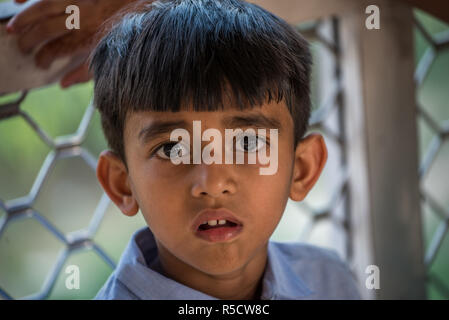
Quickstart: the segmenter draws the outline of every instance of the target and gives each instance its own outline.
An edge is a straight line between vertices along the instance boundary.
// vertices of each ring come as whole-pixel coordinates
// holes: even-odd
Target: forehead
[[[275,128],[279,128],[279,134],[291,134],[293,130],[293,119],[284,101],[279,102],[273,101],[272,102],[242,110],[232,107],[227,107],[223,110],[211,111],[193,111],[192,109],[178,112],[144,111],[133,112],[129,113],[126,118],[124,131],[125,139],[140,140],[143,131],[155,124],[167,123],[170,122],[172,126],[180,128],[185,127],[188,131],[192,126],[193,121],[201,120],[202,127],[222,129],[239,127],[239,123],[242,127],[249,126],[253,123],[258,127]]]

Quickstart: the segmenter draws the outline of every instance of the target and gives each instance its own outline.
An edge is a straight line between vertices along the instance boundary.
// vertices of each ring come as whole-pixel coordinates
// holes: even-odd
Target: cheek
[[[186,192],[185,181],[182,181],[182,173],[179,172],[179,168],[175,166],[162,164],[156,161],[152,161],[145,166],[142,166],[135,181],[137,200],[142,213],[146,221],[152,229],[154,225],[158,229],[165,229],[171,225],[173,226],[180,223],[179,214],[184,208]],[[179,213],[177,216],[172,213]]]
[[[281,219],[287,203],[290,185],[290,169],[289,165],[279,166],[278,172],[273,175],[254,175],[250,179],[246,179],[247,183],[241,186],[241,191],[244,195],[244,200],[246,203],[246,210],[251,210],[252,224],[255,230],[263,231],[265,236],[272,233]]]

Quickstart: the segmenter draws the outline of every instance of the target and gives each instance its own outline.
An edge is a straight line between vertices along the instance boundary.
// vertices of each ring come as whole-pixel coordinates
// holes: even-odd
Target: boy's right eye
[[[172,142],[161,145],[155,152],[158,157],[168,160],[172,158],[181,158],[189,154],[189,149],[185,146],[179,142]]]

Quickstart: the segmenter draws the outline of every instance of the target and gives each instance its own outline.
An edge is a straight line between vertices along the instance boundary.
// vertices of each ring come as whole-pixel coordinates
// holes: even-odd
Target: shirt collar
[[[148,227],[144,227],[134,233],[129,243],[122,256],[115,272],[117,279],[123,283],[130,291],[141,299],[178,300],[188,299],[193,300],[218,300],[216,298],[191,288],[165,276],[147,266],[153,262],[157,255],[157,248],[155,240],[151,231]],[[283,253],[280,247],[282,243],[268,241],[268,260],[266,269],[264,274],[262,294],[262,300],[287,299],[301,299],[313,293],[302,280],[296,272],[291,268],[290,263]]]
[[[287,258],[283,252],[282,247],[284,244],[278,242],[270,241],[268,243],[268,262],[264,277],[263,290],[262,299],[279,300],[299,300],[314,293],[304,282],[298,273],[291,268],[292,261]]]

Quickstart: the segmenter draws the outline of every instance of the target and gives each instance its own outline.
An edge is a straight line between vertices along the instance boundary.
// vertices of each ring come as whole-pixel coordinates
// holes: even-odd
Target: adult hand
[[[34,58],[37,66],[44,69],[49,68],[55,59],[66,56],[77,57],[76,62],[70,72],[64,75],[61,81],[61,86],[65,87],[87,81],[92,78],[88,71],[87,59],[97,40],[96,35],[105,21],[127,5],[138,0],[39,0],[12,18],[7,25],[7,32],[18,35],[18,48],[25,54],[29,54],[37,47],[41,46]],[[80,29],[67,29],[66,21],[69,16],[66,12],[66,8],[71,5],[77,5],[80,13]],[[14,0],[19,4],[28,0]]]

